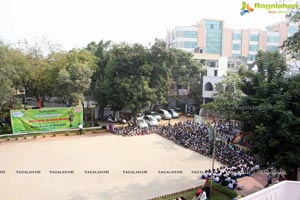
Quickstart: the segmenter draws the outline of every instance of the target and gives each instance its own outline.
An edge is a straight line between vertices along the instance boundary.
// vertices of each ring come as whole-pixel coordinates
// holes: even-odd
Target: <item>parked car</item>
[[[178,118],[179,116],[179,114],[173,109],[169,109],[167,110],[172,116],[172,118]]]
[[[151,115],[155,117],[158,121],[162,120],[162,119],[161,115],[154,111],[146,111],[145,110],[144,115]]]
[[[148,123],[149,126],[158,126],[158,124],[159,124],[157,119],[153,116],[151,115],[146,115],[142,118]]]
[[[144,116],[144,114],[142,113],[137,113],[137,118],[143,118]]]
[[[137,126],[140,128],[148,128],[148,124],[147,123],[144,119],[138,118],[137,121]]]
[[[181,108],[176,107],[172,107],[169,109],[172,109],[176,111],[179,115],[180,117],[182,115],[182,111]]]
[[[112,123],[117,123],[118,121],[116,117],[113,117],[111,114],[109,115],[104,116],[104,118],[107,122]]]
[[[166,110],[162,109],[160,109],[156,112],[163,118],[161,119],[166,119],[167,120],[172,119],[172,115]]]

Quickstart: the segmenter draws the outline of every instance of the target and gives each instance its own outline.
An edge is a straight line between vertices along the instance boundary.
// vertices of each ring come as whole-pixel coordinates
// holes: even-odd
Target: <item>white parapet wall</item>
[[[281,182],[273,185],[269,187],[252,194],[245,197],[240,200],[300,200],[300,182],[296,181],[283,181]]]

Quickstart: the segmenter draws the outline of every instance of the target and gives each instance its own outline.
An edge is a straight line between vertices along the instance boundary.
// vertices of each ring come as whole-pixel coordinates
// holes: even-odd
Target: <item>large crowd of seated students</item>
[[[137,136],[150,134],[156,132],[157,127],[155,127],[151,126],[146,128],[142,128],[131,126],[122,126],[120,127],[114,127],[113,129],[113,133],[117,135],[130,136]]]
[[[237,178],[251,174],[259,169],[259,165],[253,156],[234,145],[232,145],[232,142],[236,136],[240,131],[238,124],[233,122],[230,123],[219,121],[215,125],[211,124],[197,123],[193,121],[178,122],[172,126],[164,126],[159,128],[156,133],[178,144],[186,147],[200,153],[205,156],[212,157],[212,138],[213,130],[215,127],[217,138],[220,139],[216,142],[215,155],[215,159],[227,166],[222,167],[213,171],[207,170],[202,174],[202,178],[205,178],[213,176],[214,181],[222,184],[232,189],[237,186]]]

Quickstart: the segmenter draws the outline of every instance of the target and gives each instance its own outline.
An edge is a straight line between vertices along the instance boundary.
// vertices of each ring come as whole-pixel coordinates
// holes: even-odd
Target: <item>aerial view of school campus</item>
[[[297,1],[279,0],[218,2],[189,0],[184,2],[149,0],[74,1],[0,0],[0,200],[239,200],[300,200],[300,12]]]

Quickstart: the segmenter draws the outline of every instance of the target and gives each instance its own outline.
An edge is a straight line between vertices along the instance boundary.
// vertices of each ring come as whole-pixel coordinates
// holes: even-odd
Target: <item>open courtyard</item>
[[[63,136],[4,142],[0,146],[0,184],[1,190],[0,199],[12,200],[110,200],[149,199],[158,196],[202,185],[203,181],[200,177],[201,171],[211,168],[212,164],[211,159],[178,145],[156,134],[130,137],[124,137],[105,133],[103,134],[89,134],[81,136]],[[221,166],[220,162],[215,162],[215,167]]]

